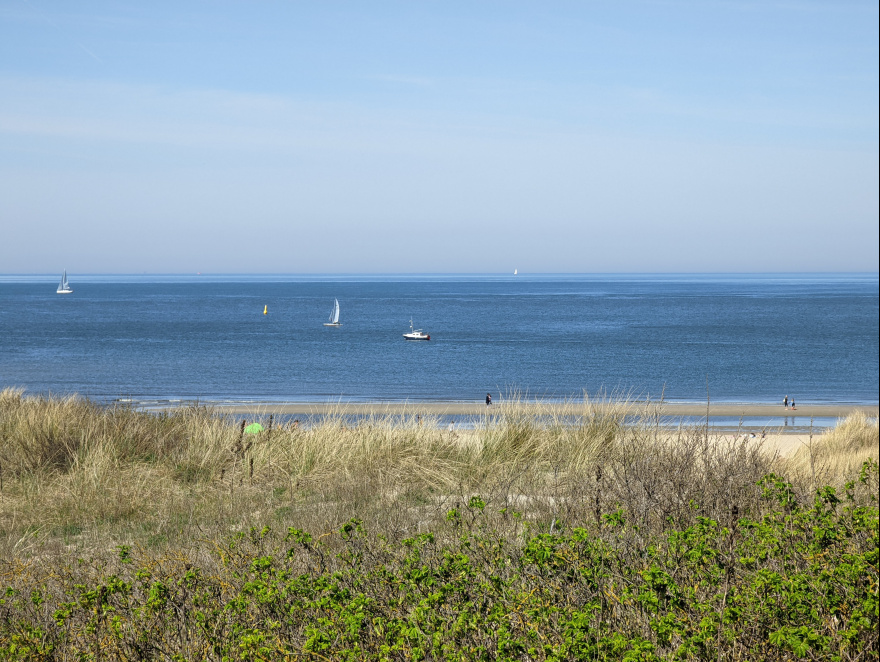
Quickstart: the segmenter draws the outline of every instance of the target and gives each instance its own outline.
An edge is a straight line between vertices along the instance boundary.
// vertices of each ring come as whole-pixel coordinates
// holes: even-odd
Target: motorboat
[[[430,335],[424,333],[422,329],[414,329],[412,318],[410,321],[410,333],[404,333],[403,336],[406,340],[430,340]]]

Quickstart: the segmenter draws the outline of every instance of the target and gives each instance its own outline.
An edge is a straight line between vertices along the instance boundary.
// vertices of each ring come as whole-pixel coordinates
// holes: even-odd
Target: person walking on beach
[[[788,397],[787,394],[784,398],[783,403],[785,408],[787,409],[788,407]]]
[[[792,398],[790,403],[791,405],[791,409],[794,410],[796,409],[795,405],[795,401],[794,398]]]
[[[492,403],[491,393],[487,393],[486,396],[485,402],[487,407],[491,405]]]

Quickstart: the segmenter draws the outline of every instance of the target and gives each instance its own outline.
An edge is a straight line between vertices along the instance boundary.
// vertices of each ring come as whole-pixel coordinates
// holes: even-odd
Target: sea
[[[195,401],[208,403],[480,401],[490,392],[495,400],[513,397],[559,401],[603,397],[649,398],[680,402],[780,403],[785,395],[799,403],[878,404],[878,274],[845,274],[331,275],[69,275],[74,293],[62,296],[54,292],[60,275],[0,276],[0,388],[13,387],[34,395],[81,395],[100,402],[124,401],[148,407]],[[410,322],[430,335],[430,341],[405,341]],[[326,327],[335,298],[339,300],[342,327]]]

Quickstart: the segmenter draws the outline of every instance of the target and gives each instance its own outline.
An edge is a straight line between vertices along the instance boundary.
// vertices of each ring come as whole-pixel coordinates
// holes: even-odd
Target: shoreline
[[[481,416],[488,412],[501,412],[511,405],[501,399],[488,408],[483,402],[422,401],[412,402],[273,402],[261,401],[230,404],[201,402],[219,412],[236,415],[247,414],[313,415],[390,415]],[[844,418],[850,414],[860,412],[870,417],[878,417],[879,405],[837,404],[806,404],[791,410],[779,405],[755,403],[708,403],[708,418],[726,417],[819,418]],[[627,408],[634,416],[647,410],[653,415],[658,412],[665,417],[706,417],[707,404],[633,401],[623,402],[598,402],[594,403],[530,403],[520,402],[512,405],[518,408],[539,410],[545,412],[575,413],[587,409],[620,406]],[[178,405],[155,407],[159,409],[170,409],[191,404],[182,402]]]

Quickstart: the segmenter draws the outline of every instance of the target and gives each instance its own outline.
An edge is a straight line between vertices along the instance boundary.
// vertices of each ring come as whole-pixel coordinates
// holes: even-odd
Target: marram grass
[[[269,416],[258,417],[266,429],[258,435],[243,435],[239,421],[198,406],[154,414],[123,407],[101,407],[81,398],[32,398],[10,389],[0,392],[0,554],[45,553],[47,549],[108,549],[117,544],[164,545],[267,523],[295,524],[313,530],[330,530],[357,516],[390,535],[405,535],[442,517],[448,503],[477,493],[506,505],[528,505],[528,513],[549,521],[562,516],[573,523],[612,503],[626,504],[645,523],[681,512],[694,497],[719,503],[754,500],[756,480],[773,469],[801,477],[798,489],[809,490],[819,481],[839,485],[867,459],[877,460],[878,421],[854,415],[785,462],[763,451],[759,443],[710,435],[701,427],[673,431],[661,426],[662,404],[639,409],[626,400],[603,399],[548,406],[511,401],[476,421],[473,429],[449,432],[427,416],[383,416],[352,420],[338,413],[300,426],[274,426]]]

